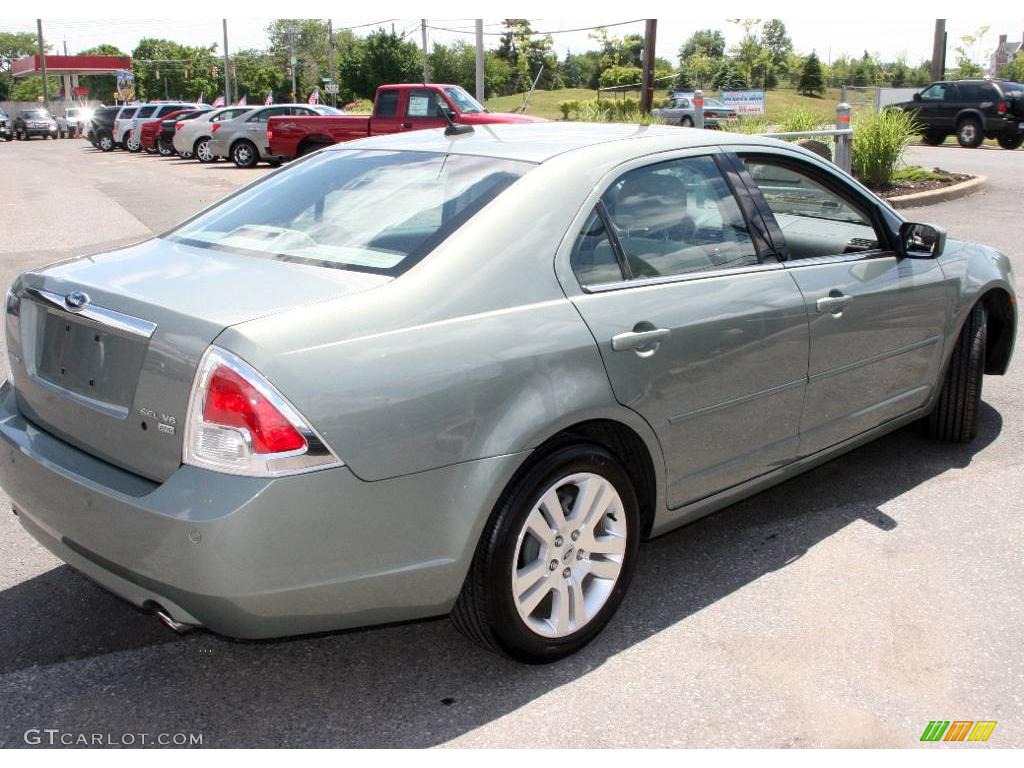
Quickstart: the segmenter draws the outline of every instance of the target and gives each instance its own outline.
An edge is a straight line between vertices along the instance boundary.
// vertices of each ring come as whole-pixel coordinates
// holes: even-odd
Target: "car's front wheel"
[[[231,150],[231,154],[232,160],[237,167],[242,168],[249,168],[253,167],[257,164],[259,157],[258,152],[254,144],[246,140],[241,140],[234,145]]]
[[[138,153],[142,148],[140,142],[132,138],[130,134],[125,137],[124,144],[125,148],[131,153]]]
[[[115,143],[112,136],[108,134],[103,134],[99,139],[97,145],[100,150],[104,152],[111,152],[115,147]]]
[[[214,155],[210,146],[211,139],[207,138],[202,138],[195,143],[192,155],[202,163],[210,163],[215,162],[218,158]]]
[[[986,351],[987,335],[987,320],[985,308],[979,303],[973,309],[960,334],[948,365],[943,385],[932,413],[927,417],[927,429],[930,436],[945,441],[963,443],[973,440],[977,435]]]
[[[975,148],[981,145],[984,139],[983,129],[980,121],[974,117],[967,117],[960,122],[957,127],[957,139],[960,146],[967,148]]]
[[[1001,147],[1008,150],[1014,150],[1020,147],[1024,142],[1024,134],[1010,135],[1003,134],[997,137],[997,141],[1000,146]]]
[[[461,593],[451,615],[454,623],[466,636],[485,647],[531,663],[550,662],[577,651],[596,636],[613,616],[629,584],[637,558],[640,533],[639,506],[631,481],[619,461],[606,448],[582,442],[556,448],[539,460],[508,487],[483,533]]]

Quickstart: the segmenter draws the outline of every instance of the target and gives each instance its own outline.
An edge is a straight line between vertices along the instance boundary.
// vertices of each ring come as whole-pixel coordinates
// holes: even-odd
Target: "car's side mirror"
[[[935,225],[907,222],[900,226],[899,237],[900,255],[909,257],[924,258],[937,258],[942,255],[945,247],[947,235],[944,229]]]
[[[913,96],[913,101],[918,102],[922,101],[921,100],[921,94],[916,92]]]

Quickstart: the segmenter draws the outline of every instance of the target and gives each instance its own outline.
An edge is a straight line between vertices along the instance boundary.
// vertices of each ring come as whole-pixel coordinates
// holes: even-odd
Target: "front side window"
[[[921,93],[921,100],[931,102],[940,102],[946,99],[946,93],[951,89],[945,84],[939,83],[931,86]]]
[[[434,91],[426,89],[418,89],[409,91],[407,111],[407,116],[411,118],[435,118],[440,117],[438,103],[438,98]]]
[[[865,211],[818,180],[813,170],[804,168],[799,161],[780,162],[776,159],[747,157],[743,159],[747,169],[772,212],[783,234],[792,259],[811,258],[879,249],[880,240],[868,215]]]
[[[498,195],[534,166],[530,163],[472,156],[422,152],[333,150],[301,162],[287,173],[273,176],[172,232],[169,239],[191,245],[325,266],[399,276],[424,257]]]

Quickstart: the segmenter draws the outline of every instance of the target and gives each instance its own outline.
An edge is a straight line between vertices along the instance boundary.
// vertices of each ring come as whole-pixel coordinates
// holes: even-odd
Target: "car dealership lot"
[[[207,745],[428,746],[442,743],[521,746],[716,745],[914,745],[930,719],[997,720],[989,745],[1023,746],[1024,616],[1019,500],[1024,490],[1021,429],[1024,424],[1019,355],[1007,378],[987,378],[981,435],[966,449],[928,441],[909,428],[703,521],[644,546],[636,578],[619,614],[597,641],[575,657],[548,667],[525,667],[476,649],[443,620],[286,641],[237,644],[202,632],[180,638],[64,567],[24,533],[12,515],[0,516],[0,744],[20,745],[28,728],[58,728],[70,733],[202,733]],[[0,145],[0,274],[6,286],[24,268],[142,237],[169,225],[265,171],[92,150],[85,141],[38,142]],[[1024,273],[1023,225],[1018,218],[1024,152],[937,148],[912,149],[914,162],[990,175],[987,192],[906,215],[948,226],[951,234],[1003,247]]]

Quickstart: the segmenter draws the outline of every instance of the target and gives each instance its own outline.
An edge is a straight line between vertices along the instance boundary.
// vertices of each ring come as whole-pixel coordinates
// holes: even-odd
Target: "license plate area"
[[[86,401],[113,407],[119,415],[126,417],[134,396],[136,386],[148,345],[147,341],[106,330],[96,324],[69,314],[44,311],[42,334],[36,347],[35,375],[41,380]]]

